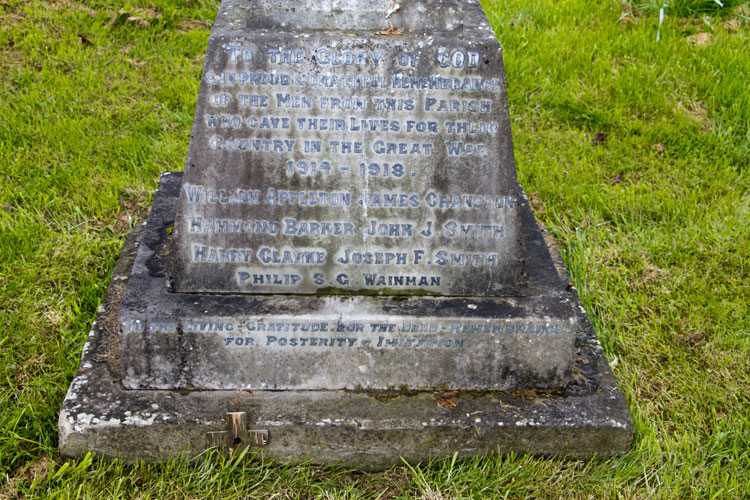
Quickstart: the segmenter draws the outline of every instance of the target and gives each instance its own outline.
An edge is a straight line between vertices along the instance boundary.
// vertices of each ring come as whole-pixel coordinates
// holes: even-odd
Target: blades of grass
[[[413,466],[406,461],[402,456],[401,459],[402,461],[413,475],[413,481],[417,487],[421,489],[425,497],[430,498],[441,497],[439,492],[433,491],[429,481],[424,472],[424,469],[430,469],[432,465],[432,460],[428,463],[426,467],[419,466]]]
[[[664,19],[664,12],[667,7],[667,4],[663,4],[659,11],[659,21],[657,33],[656,38],[656,42],[660,41],[661,36],[660,34]]]
[[[65,462],[55,473],[51,478],[51,480],[55,480],[61,477],[69,467],[70,463],[71,462]]]

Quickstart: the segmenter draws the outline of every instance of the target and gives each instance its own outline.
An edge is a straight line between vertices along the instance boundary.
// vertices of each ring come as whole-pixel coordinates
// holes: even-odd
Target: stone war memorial
[[[184,173],[168,172],[162,176],[149,218],[128,238],[83,352],[81,365],[64,401],[58,424],[62,455],[96,454],[126,460],[160,460],[183,453],[195,457],[214,447],[232,454],[248,446],[277,461],[304,461],[376,469],[438,457],[517,452],[585,458],[625,453],[634,434],[630,414],[587,316],[552,243],[537,224],[516,176],[501,48],[479,4],[473,0],[407,0],[399,4],[357,0],[223,0],[209,40]]]

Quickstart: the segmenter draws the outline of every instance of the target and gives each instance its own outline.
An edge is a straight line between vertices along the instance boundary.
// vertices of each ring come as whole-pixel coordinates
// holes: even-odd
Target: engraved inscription
[[[135,319],[122,322],[121,327],[125,332],[176,332],[179,328],[184,332],[196,332],[220,334],[223,346],[266,347],[286,346],[291,347],[425,347],[471,347],[472,335],[495,336],[526,335],[564,335],[570,333],[571,323],[545,323],[537,321],[473,321],[469,320],[423,321],[408,319],[396,321],[371,320],[363,321],[349,320],[282,318],[273,319],[238,318],[228,319],[195,318],[178,321]]]
[[[173,274],[175,289],[249,293],[319,293],[333,289],[340,293],[427,293],[447,295],[498,295],[522,293],[523,282],[516,178],[512,159],[499,48],[494,38],[452,43],[405,38],[400,43],[359,37],[331,41],[323,33],[307,34],[304,44],[288,35],[258,32],[249,37],[227,35],[210,41],[175,229],[175,240],[181,252]]]

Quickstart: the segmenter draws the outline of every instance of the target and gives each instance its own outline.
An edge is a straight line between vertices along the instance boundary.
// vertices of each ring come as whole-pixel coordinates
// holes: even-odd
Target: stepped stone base
[[[349,294],[292,295],[168,292],[167,266],[170,253],[170,229],[174,227],[182,176],[163,176],[118,310],[121,381],[126,389],[238,390],[436,390],[561,389],[570,383],[573,370],[577,321],[570,293],[565,290],[526,201],[519,202],[519,217],[528,259],[528,292],[525,296],[497,297],[406,296]],[[279,272],[277,266],[267,266],[267,273]],[[352,271],[349,280],[362,279]]]
[[[111,459],[157,461],[183,453],[194,457],[217,445],[235,451],[247,445],[278,461],[306,461],[321,464],[337,463],[366,470],[382,469],[401,462],[401,457],[414,464],[435,457],[470,457],[482,454],[515,452],[587,458],[625,453],[633,438],[633,424],[624,397],[615,380],[596,336],[574,289],[560,290],[568,277],[553,248],[536,224],[527,203],[523,204],[524,231],[530,262],[529,279],[543,289],[540,277],[556,269],[564,278],[551,281],[558,290],[546,290],[546,294],[566,294],[575,311],[575,364],[567,375],[570,381],[562,390],[460,391],[252,390],[125,389],[122,376],[122,363],[118,317],[139,246],[155,230],[150,223],[135,230],[127,240],[112,276],[110,286],[84,348],[81,364],[65,399],[59,419],[59,444],[63,456],[80,456],[89,451]],[[156,197],[155,208],[177,194],[174,189],[160,189]],[[446,299],[446,308],[478,302],[475,298]],[[161,184],[179,186],[181,173],[167,173]],[[164,282],[154,266],[152,279]]]

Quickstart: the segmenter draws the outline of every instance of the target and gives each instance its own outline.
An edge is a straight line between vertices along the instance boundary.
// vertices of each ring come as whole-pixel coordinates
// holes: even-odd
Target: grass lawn
[[[183,169],[205,48],[217,0],[0,0],[0,473],[0,498],[232,498],[239,496],[278,498],[481,498],[486,497],[739,498],[750,494],[750,2],[667,0],[660,29],[660,2],[520,0],[484,0],[483,5],[504,49],[518,174],[539,219],[554,234],[637,422],[632,451],[620,458],[583,462],[522,456],[486,457],[466,462],[449,460],[370,475],[313,466],[280,466],[256,460],[130,466],[93,459],[62,460],[57,451],[57,414],[126,233],[145,216],[160,173]]]

